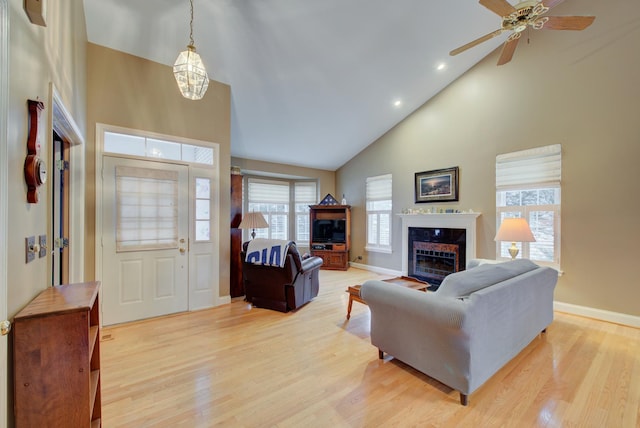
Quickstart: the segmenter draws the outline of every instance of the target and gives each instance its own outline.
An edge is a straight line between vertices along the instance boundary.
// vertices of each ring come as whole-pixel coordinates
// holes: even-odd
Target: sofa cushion
[[[527,259],[517,259],[519,260],[505,262],[496,264],[484,264],[467,270],[454,273],[447,276],[442,283],[436,292],[438,295],[448,297],[463,297],[468,296],[474,292],[497,283],[504,281],[537,268],[536,264]]]

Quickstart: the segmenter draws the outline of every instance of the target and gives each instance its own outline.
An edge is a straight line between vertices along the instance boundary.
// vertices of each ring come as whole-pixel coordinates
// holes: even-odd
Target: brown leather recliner
[[[300,255],[294,242],[290,242],[287,252],[284,267],[278,267],[246,263],[246,250],[249,242],[245,242],[242,248],[243,280],[246,300],[257,307],[266,308],[284,312],[297,309],[317,296],[319,291],[319,270],[322,265],[323,261],[320,257],[310,257],[303,260]]]

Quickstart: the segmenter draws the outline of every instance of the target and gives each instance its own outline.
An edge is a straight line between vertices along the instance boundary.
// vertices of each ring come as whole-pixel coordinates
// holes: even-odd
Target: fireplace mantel
[[[476,222],[481,213],[431,213],[429,214],[397,214],[402,219],[402,275],[408,275],[408,230],[410,227],[466,229],[466,258],[467,262],[476,258]]]

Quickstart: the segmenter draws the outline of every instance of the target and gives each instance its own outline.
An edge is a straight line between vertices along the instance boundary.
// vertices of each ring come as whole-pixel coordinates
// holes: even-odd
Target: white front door
[[[108,325],[164,315],[188,310],[189,286],[189,207],[188,166],[168,163],[103,156],[102,242],[103,266],[102,284],[103,324]]]

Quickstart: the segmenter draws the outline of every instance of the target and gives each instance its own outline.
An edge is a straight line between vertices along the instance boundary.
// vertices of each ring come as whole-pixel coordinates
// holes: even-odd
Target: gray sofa
[[[553,297],[558,271],[521,259],[497,264],[483,264],[473,260],[468,264],[475,267],[449,275],[435,292],[423,292],[375,280],[366,281],[361,287],[361,296],[369,305],[371,313],[371,343],[378,348],[380,359],[386,353],[458,391],[462,405],[468,405],[468,396],[483,384],[541,333],[553,321]]]

